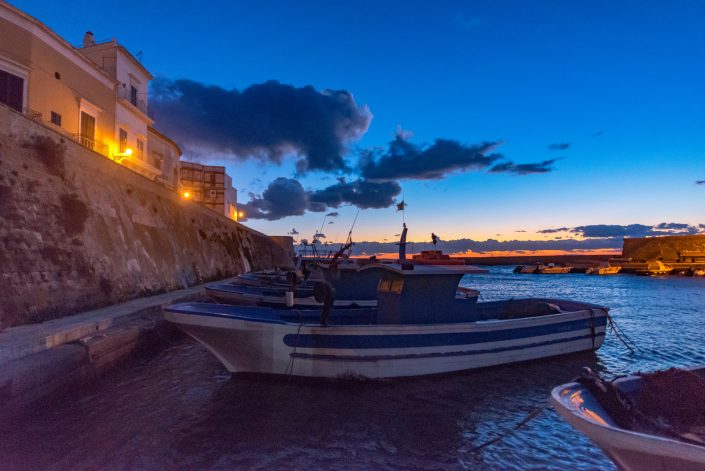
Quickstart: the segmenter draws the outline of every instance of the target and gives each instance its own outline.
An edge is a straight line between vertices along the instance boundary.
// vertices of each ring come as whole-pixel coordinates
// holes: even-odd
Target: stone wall
[[[705,251],[705,235],[691,235],[689,236],[671,236],[644,238],[625,238],[623,248],[623,257],[630,257],[635,260],[640,260],[644,261],[653,260],[675,261],[678,257],[678,253],[684,251]]]
[[[150,294],[167,291],[251,270],[291,264],[282,248],[265,235],[247,228],[195,203],[183,200],[175,193],[83,147],[50,129],[0,105],[0,300],[0,327],[41,321]]]

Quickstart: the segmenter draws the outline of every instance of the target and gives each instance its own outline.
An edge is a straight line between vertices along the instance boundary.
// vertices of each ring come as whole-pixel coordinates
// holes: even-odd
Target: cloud
[[[620,239],[626,237],[642,237],[672,235],[686,235],[699,233],[703,226],[694,226],[683,223],[664,223],[666,222],[651,226],[641,224],[619,225],[611,225],[603,224],[580,226],[571,229],[571,232],[575,233],[585,238],[607,238]]]
[[[553,143],[555,144],[550,144],[548,147],[549,150],[554,151],[560,151],[565,150],[571,147],[571,143]]]
[[[514,232],[520,233],[524,233],[528,231],[524,230],[515,230]]]
[[[360,175],[367,180],[377,180],[417,179],[422,180],[440,179],[450,173],[457,171],[482,170],[502,158],[501,154],[491,152],[501,143],[497,142],[485,142],[475,145],[466,145],[454,140],[442,139],[437,139],[430,146],[420,146],[409,142],[405,133],[397,132],[395,139],[390,142],[387,149],[375,149],[362,151],[360,158]]]
[[[342,178],[335,184],[320,190],[305,190],[297,180],[281,177],[271,182],[260,197],[250,193],[250,201],[238,206],[245,214],[245,219],[259,219],[276,220],[291,216],[301,216],[307,211],[321,212],[329,208],[337,208],[342,205],[349,204],[356,206],[362,209],[371,208],[386,208],[395,203],[395,198],[401,191],[401,187],[395,182],[371,182],[363,180],[347,181]]]
[[[242,159],[255,158],[279,164],[287,154],[295,154],[301,158],[296,163],[299,173],[316,170],[334,172],[350,170],[344,158],[349,143],[358,139],[367,131],[372,116],[367,106],[358,106],[350,93],[343,90],[317,90],[310,86],[299,88],[273,81],[252,85],[241,91],[234,89],[229,90],[189,80],[171,80],[160,78],[153,81],[150,107],[160,127],[185,148],[222,152]]]
[[[285,217],[292,216],[303,215],[309,207],[308,194],[297,180],[280,177],[271,182],[260,197],[250,194],[250,202],[243,204],[239,204],[239,208],[244,212],[246,219],[258,219],[277,220]]]
[[[335,208],[347,203],[362,209],[375,208],[385,208],[390,206],[395,203],[395,197],[401,193],[401,188],[398,183],[394,181],[384,182],[373,182],[361,179],[349,182],[341,178],[337,183],[321,190],[311,191],[310,198],[312,205],[322,205]]]
[[[336,211],[332,212],[329,213],[325,215],[328,217],[338,217],[339,215],[340,214]]]
[[[561,227],[563,228],[547,229],[539,230],[538,233],[546,234],[563,232],[567,232],[569,229],[565,227]]]
[[[698,185],[705,185],[705,180],[697,180],[699,181],[694,182]]]
[[[553,165],[559,159],[550,159],[538,163],[520,164],[516,164],[510,161],[500,163],[492,167],[489,171],[489,173],[511,173],[517,175],[524,175],[540,173],[547,173],[554,170]]]
[[[590,136],[594,138],[597,137],[598,137],[604,134],[604,131],[598,131],[594,133]]]

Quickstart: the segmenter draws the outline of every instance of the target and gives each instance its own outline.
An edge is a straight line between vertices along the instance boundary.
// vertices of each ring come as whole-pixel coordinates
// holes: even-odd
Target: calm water
[[[15,424],[5,424],[0,441],[0,464],[2,469],[508,469],[614,469],[610,462],[590,441],[574,431],[550,408],[506,439],[475,452],[473,448],[514,426],[535,408],[546,404],[550,388],[573,378],[584,364],[609,375],[667,367],[705,363],[705,279],[672,277],[661,279],[631,276],[602,277],[581,275],[543,276],[511,274],[512,267],[493,267],[490,274],[466,277],[463,284],[480,289],[484,300],[529,296],[563,297],[603,304],[642,351],[631,355],[611,334],[598,352],[431,378],[383,382],[342,383],[270,380],[259,377],[232,377],[201,345],[183,339],[151,356],[121,367],[78,395],[39,408],[35,415]]]

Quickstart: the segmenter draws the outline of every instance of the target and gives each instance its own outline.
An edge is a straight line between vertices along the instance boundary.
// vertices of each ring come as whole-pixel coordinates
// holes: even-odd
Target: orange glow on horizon
[[[492,251],[479,253],[470,251],[462,253],[454,253],[448,254],[454,258],[478,258],[501,257],[541,256],[587,256],[591,255],[600,256],[621,256],[621,249],[593,249],[591,250],[577,250],[573,251],[555,250],[529,250],[507,251]],[[373,255],[380,259],[398,259],[398,252],[386,252],[382,253],[359,255],[354,255],[350,258],[368,258]],[[410,257],[415,254],[407,253],[407,257],[412,258]]]

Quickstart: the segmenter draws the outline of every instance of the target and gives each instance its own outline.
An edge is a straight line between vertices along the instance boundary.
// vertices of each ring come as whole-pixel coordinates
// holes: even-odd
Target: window
[[[157,169],[161,170],[162,168],[162,162],[163,158],[161,154],[160,153],[156,151],[152,151],[152,165]]]
[[[140,160],[144,160],[144,144],[142,140],[138,139],[136,140],[137,156]]]
[[[95,117],[81,110],[80,115],[80,144],[91,149],[95,149],[95,129],[96,121]]]
[[[131,85],[130,94],[130,101],[132,105],[137,106],[137,98],[138,92],[137,94],[137,89],[135,86]]]
[[[23,103],[23,95],[24,79],[4,71],[0,69],[0,102],[22,113]]]
[[[51,120],[50,118],[51,123],[55,125],[60,127],[61,125],[61,116],[60,114],[53,111],[51,111]]]
[[[119,130],[119,152],[122,153],[126,152],[127,146],[127,132],[125,129],[121,128]]]

